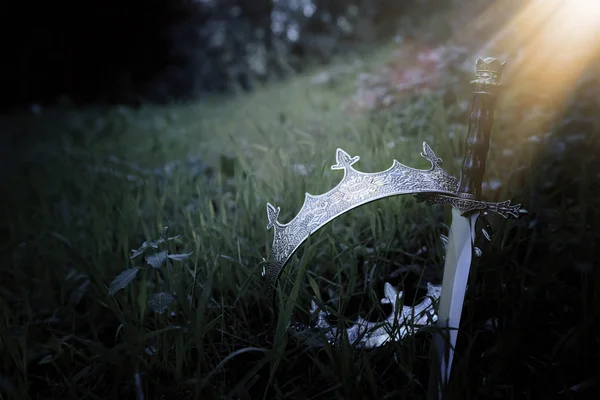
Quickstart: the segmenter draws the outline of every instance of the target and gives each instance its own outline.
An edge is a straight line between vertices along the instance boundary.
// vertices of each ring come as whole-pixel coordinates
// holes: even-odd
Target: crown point
[[[357,162],[361,158],[358,156],[352,157],[346,152],[339,147],[336,151],[336,164],[331,167],[332,170],[345,169]]]
[[[343,159],[350,159],[350,155],[347,152],[340,148],[337,148],[336,151],[336,159],[338,162]]]
[[[421,154],[421,156],[429,161],[433,164],[441,165],[443,163],[442,159],[436,156],[436,155],[429,145],[425,142],[423,142],[423,151]]]
[[[280,207],[275,208],[272,204],[268,203],[267,204],[267,215],[268,219],[267,230],[270,230],[276,223],[277,225],[277,219],[279,215],[280,211]]]

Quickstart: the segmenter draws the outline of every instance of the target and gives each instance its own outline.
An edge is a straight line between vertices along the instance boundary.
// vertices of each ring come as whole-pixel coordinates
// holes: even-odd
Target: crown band
[[[274,228],[274,238],[266,268],[263,274],[267,279],[269,286],[269,293],[273,296],[278,279],[284,267],[294,253],[309,236],[337,217],[353,209],[376,200],[397,195],[410,194],[415,195],[419,201],[424,201],[428,204],[435,203],[450,204],[464,214],[476,210],[488,210],[499,214],[506,218],[510,215],[518,216],[519,205],[511,205],[509,201],[497,203],[481,201],[462,196],[458,191],[458,179],[450,175],[441,167],[442,161],[424,141],[421,156],[431,163],[430,169],[426,170],[413,169],[394,160],[392,167],[382,172],[366,173],[358,171],[352,167],[361,157],[352,156],[338,148],[336,152],[336,163],[331,170],[344,170],[344,175],[340,183],[326,193],[319,195],[312,195],[306,192],[304,203],[299,212],[289,223],[281,224],[278,220],[280,208],[267,203],[268,230]]]

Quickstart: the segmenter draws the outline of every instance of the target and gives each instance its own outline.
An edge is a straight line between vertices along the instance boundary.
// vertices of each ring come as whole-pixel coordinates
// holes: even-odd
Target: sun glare
[[[483,51],[488,55],[506,57],[507,61],[506,79],[515,87],[526,87],[535,89],[539,95],[555,103],[564,99],[565,92],[571,88],[591,62],[599,62],[600,50],[600,0],[529,0],[516,2],[515,0],[499,0],[478,17],[477,26],[471,24],[471,30],[483,31],[510,8],[520,7],[510,20],[499,30],[494,30],[495,34]]]

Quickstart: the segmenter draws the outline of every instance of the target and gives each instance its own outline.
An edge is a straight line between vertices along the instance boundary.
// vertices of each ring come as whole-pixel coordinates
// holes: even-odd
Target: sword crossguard
[[[511,205],[511,201],[509,200],[498,202],[490,202],[477,200],[473,198],[467,197],[457,193],[457,196],[452,196],[435,193],[420,193],[415,195],[417,202],[423,202],[428,205],[435,204],[448,204],[457,209],[463,216],[473,211],[490,211],[498,214],[505,218],[513,217],[518,219],[519,215],[520,204]]]

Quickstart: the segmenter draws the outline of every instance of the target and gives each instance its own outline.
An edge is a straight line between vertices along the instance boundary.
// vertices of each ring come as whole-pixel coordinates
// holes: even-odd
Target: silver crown
[[[413,334],[421,328],[433,325],[438,319],[435,309],[435,305],[439,300],[441,293],[441,286],[427,283],[427,294],[419,303],[412,306],[402,305],[403,297],[403,292],[396,289],[389,283],[385,281],[384,290],[384,298],[380,299],[381,304],[389,304],[393,309],[384,321],[378,322],[371,322],[359,316],[344,332],[339,332],[337,327],[332,325],[328,321],[328,313],[320,309],[314,300],[311,303],[310,313],[317,315],[315,327],[323,332],[327,341],[334,344],[341,333],[346,334],[349,343],[367,349],[381,346],[390,341],[398,341]]]
[[[352,165],[361,160],[359,156],[352,157],[342,149],[336,149],[336,164],[331,166],[331,170],[342,170],[344,175],[340,183],[326,193],[319,195],[305,194],[304,202],[298,214],[290,222],[283,224],[278,221],[280,208],[267,203],[268,229],[274,228],[274,238],[269,257],[263,272],[268,282],[270,295],[272,296],[281,272],[292,255],[309,236],[337,217],[355,208],[376,200],[392,196],[408,194],[416,195],[419,200],[428,203],[441,203],[450,204],[464,214],[473,210],[486,210],[495,212],[505,217],[509,215],[518,216],[519,205],[511,205],[509,201],[498,203],[480,201],[463,197],[458,192],[458,179],[450,175],[441,168],[442,160],[436,156],[428,144],[424,142],[421,156],[431,163],[431,167],[426,170],[415,169],[404,165],[394,159],[391,168],[381,172],[366,173],[355,170]]]

